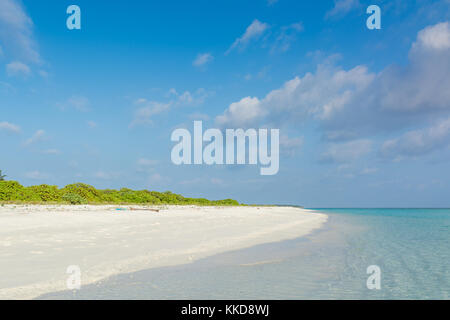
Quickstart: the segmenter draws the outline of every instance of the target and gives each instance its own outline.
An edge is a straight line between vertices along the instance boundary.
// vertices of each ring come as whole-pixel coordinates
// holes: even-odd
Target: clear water
[[[308,236],[294,240],[268,244],[215,256],[187,265],[148,270],[112,277],[104,281],[84,287],[79,292],[61,292],[44,295],[42,299],[237,299],[450,299],[450,209],[317,209],[328,214],[330,218],[325,227]],[[366,283],[368,276],[367,267],[371,265],[378,265],[381,270],[381,290],[368,290]]]

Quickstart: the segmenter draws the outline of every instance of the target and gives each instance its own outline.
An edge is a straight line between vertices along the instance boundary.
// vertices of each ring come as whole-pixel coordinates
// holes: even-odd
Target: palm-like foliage
[[[6,176],[7,175],[3,175],[1,169],[0,172],[0,181],[4,181]]]

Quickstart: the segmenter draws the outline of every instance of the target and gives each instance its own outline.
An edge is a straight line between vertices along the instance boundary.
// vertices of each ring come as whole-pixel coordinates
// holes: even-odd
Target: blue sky
[[[46,183],[62,186],[78,181],[104,188],[126,187],[174,192],[213,199],[234,198],[247,203],[301,204],[310,207],[450,207],[450,1],[392,1],[334,0],[317,2],[284,0],[220,1],[122,1],[0,0],[0,167],[10,178],[27,185]],[[194,120],[203,120],[205,127],[280,128],[281,140],[280,172],[274,176],[260,176],[258,166],[174,166],[170,159],[172,131],[177,128],[192,128]],[[66,9],[71,3],[81,7],[82,30],[68,30]],[[371,3],[381,7],[382,30],[368,30],[366,9]]]

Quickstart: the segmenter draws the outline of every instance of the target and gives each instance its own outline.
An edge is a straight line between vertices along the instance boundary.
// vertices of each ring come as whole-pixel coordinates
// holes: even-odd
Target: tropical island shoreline
[[[0,281],[0,299],[32,299],[46,293],[68,289],[67,282],[71,275],[68,271],[79,268],[81,277],[81,285],[91,284],[114,275],[148,269],[189,263],[216,254],[251,247],[260,244],[288,240],[304,236],[321,227],[327,220],[327,215],[310,210],[293,207],[245,206],[175,206],[166,205],[138,206],[121,205],[32,205],[3,204],[0,208],[0,244],[3,276]]]
[[[108,189],[98,189],[93,186],[83,183],[76,183],[67,185],[61,189],[57,186],[44,184],[31,186],[24,186],[16,181],[5,181],[0,169],[0,205],[5,204],[67,204],[78,205],[89,204],[93,205],[124,204],[151,205],[187,205],[210,206],[240,206],[239,202],[233,199],[215,200],[210,200],[203,198],[191,198],[176,194],[169,191],[161,192],[146,190],[134,190],[127,188],[121,188],[120,190]]]

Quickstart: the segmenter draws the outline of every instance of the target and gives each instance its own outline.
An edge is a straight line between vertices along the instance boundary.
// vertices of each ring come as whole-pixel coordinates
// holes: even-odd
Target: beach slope
[[[126,207],[119,211],[117,206],[30,206],[6,205],[0,207],[0,267],[2,275],[0,279],[0,299],[30,299],[45,293],[67,289],[68,269],[71,265],[81,269],[81,281],[82,285],[94,282],[116,274],[132,272],[145,269],[188,263],[201,258],[228,251],[240,249],[264,243],[286,240],[306,235],[326,222],[328,216],[309,210],[291,207],[163,207],[159,212],[142,210],[132,211]],[[132,207],[141,209],[145,207]]]

